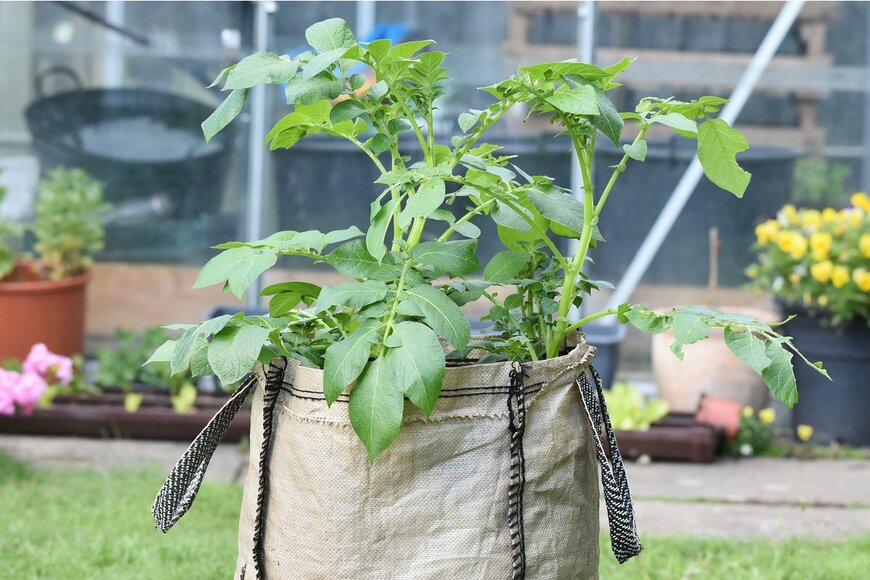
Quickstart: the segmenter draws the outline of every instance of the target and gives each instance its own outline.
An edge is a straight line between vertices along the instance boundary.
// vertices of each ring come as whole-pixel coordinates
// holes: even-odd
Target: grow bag
[[[26,118],[43,171],[59,167],[81,168],[105,184],[105,200],[117,204],[164,194],[171,200],[175,217],[196,217],[209,208],[215,208],[219,205],[231,150],[232,130],[222,132],[207,145],[203,141],[200,125],[212,112],[212,107],[178,95],[144,89],[113,89],[109,90],[75,90],[37,99],[26,109]]]
[[[167,531],[191,506],[210,456],[226,425],[249,392],[253,391],[250,469],[246,479],[240,525],[236,578],[410,578],[417,579],[594,578],[598,577],[599,497],[597,472],[600,466],[614,554],[621,563],[640,552],[629,488],[606,409],[597,373],[588,365],[595,350],[583,343],[563,357],[523,365],[508,362],[447,368],[439,403],[429,419],[407,403],[402,430],[392,445],[373,464],[350,425],[346,395],[329,407],[323,398],[322,371],[299,366],[297,362],[276,358],[268,367],[259,367],[184,454],[155,500],[153,514],[160,530]],[[603,437],[613,453],[606,455]]]

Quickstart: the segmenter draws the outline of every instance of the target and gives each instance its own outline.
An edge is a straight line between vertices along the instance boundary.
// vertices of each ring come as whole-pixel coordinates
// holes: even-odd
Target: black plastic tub
[[[619,324],[591,324],[583,327],[583,331],[589,344],[597,348],[592,364],[601,376],[604,388],[609,389],[613,386],[619,362],[619,356],[620,346],[626,336],[626,326]]]
[[[833,380],[829,381],[798,360],[793,362],[799,395],[799,401],[792,411],[793,426],[810,425],[813,429],[813,441],[822,444],[827,444],[833,441],[856,446],[870,446],[870,328],[867,320],[858,320],[839,328],[831,328],[823,325],[822,320],[799,305],[782,305],[783,312],[799,315],[784,326],[784,333],[793,337],[796,345],[810,361],[823,361],[825,367]]]
[[[184,218],[196,216],[219,207],[232,148],[233,128],[229,127],[205,145],[199,124],[211,114],[213,107],[175,94],[144,89],[70,90],[36,100],[26,109],[26,118],[43,171],[58,167],[81,168],[104,183],[106,201],[118,204],[159,195],[168,196],[173,208],[173,217]]]
[[[738,156],[740,164],[753,175],[743,199],[721,190],[703,176],[643,278],[646,283],[676,285],[705,285],[708,279],[709,229],[716,226],[722,246],[719,256],[719,284],[726,286],[739,286],[747,281],[743,270],[754,260],[751,248],[755,240],[754,227],[762,220],[774,215],[779,208],[790,200],[796,152],[780,148],[756,147]],[[595,278],[617,282],[630,263],[693,157],[695,151],[694,142],[682,141],[650,143],[645,163],[631,162],[620,178],[608,201],[599,226],[602,234],[608,241],[589,252],[595,261],[590,270]],[[624,153],[599,139],[594,169],[596,184],[605,183]]]

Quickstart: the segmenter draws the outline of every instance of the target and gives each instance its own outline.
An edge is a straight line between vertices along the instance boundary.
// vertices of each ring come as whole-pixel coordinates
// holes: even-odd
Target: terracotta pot
[[[725,345],[723,330],[713,328],[708,339],[684,347],[684,358],[681,362],[669,349],[674,340],[671,330],[652,337],[652,357],[653,369],[660,396],[668,402],[671,411],[693,413],[698,409],[702,394],[707,394],[737,402],[742,406],[749,406],[757,411],[767,405],[769,398],[769,391],[760,376],[736,357]],[[774,313],[758,309],[722,306],[716,308],[723,311],[750,316],[766,322],[773,322],[778,318]]]
[[[83,352],[84,339],[85,291],[90,277],[89,273],[58,281],[39,279],[36,262],[22,262],[0,283],[0,360],[7,358],[24,359],[33,344],[43,342],[53,352],[67,356]]]

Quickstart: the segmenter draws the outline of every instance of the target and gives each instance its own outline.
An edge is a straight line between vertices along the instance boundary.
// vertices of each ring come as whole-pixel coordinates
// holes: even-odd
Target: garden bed
[[[623,457],[630,459],[637,459],[644,455],[653,460],[676,461],[686,461],[698,463],[708,463],[714,460],[724,441],[723,429],[697,422],[692,414],[672,413],[659,422],[654,424],[647,431],[615,431]]]
[[[108,389],[100,395],[57,396],[49,407],[35,409],[32,415],[0,416],[0,433],[65,436],[126,438],[189,441],[195,438],[217,411],[228,400],[226,395],[198,394],[193,411],[182,413],[175,411],[168,393],[145,387],[134,389],[144,397],[137,412],[127,412],[124,407],[124,393],[119,389]],[[244,406],[235,417],[224,437],[224,441],[238,441],[247,436],[250,423],[250,409]]]

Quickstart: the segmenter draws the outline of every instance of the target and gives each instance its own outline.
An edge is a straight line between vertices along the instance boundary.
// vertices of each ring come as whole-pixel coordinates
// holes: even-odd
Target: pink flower
[[[4,370],[0,367],[0,415],[14,415],[15,409],[15,400],[13,396],[13,384],[17,384],[20,374]]]
[[[17,377],[17,382],[13,382],[11,392],[13,400],[19,407],[23,414],[31,414],[34,407],[41,397],[47,388],[47,383],[41,376],[28,372],[22,374],[14,373]]]
[[[72,380],[74,371],[72,359],[52,353],[44,343],[36,343],[32,348],[22,366],[24,374],[33,374],[37,375],[46,381],[55,381],[63,385],[69,384]]]

